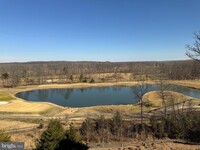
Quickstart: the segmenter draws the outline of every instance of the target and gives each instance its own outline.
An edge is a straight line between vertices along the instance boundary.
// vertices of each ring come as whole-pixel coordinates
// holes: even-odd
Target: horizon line
[[[131,61],[133,60],[129,61],[130,60],[126,61],[117,61],[101,60],[43,60],[45,61],[41,60],[25,61],[12,61],[0,62],[0,64],[5,64],[20,63],[37,63],[42,62],[40,63],[51,62],[102,62],[117,63],[121,63],[136,62],[163,62],[178,61],[189,61],[193,59],[173,59],[171,60],[139,60],[133,61],[135,60]]]

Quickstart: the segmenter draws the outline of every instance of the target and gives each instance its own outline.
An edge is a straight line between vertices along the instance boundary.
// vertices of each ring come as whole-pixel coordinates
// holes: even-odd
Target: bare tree
[[[63,68],[62,72],[63,72],[64,79],[67,83],[68,75],[68,71],[67,66]]]
[[[200,32],[198,33],[193,34],[195,35],[195,43],[192,45],[187,45],[186,48],[187,48],[186,55],[190,58],[194,60],[200,61]]]
[[[9,75],[6,71],[5,73],[2,73],[1,76],[3,83],[3,85],[4,87],[6,82],[6,86],[8,84],[7,81],[9,77]]]
[[[10,75],[11,73],[11,87],[15,87],[20,83],[21,75],[20,77],[20,72],[18,71],[19,69],[20,68],[16,66],[16,67],[12,69]]]
[[[141,124],[143,124],[143,97],[146,92],[147,92],[148,88],[147,83],[146,85],[145,79],[140,76],[138,80],[137,79],[138,84],[133,90],[134,95],[138,98],[140,105],[140,110]]]
[[[123,121],[121,113],[118,111],[114,114],[114,115],[112,119],[112,125],[113,133],[116,137],[117,139],[119,136],[121,143],[123,140],[122,141],[123,126]]]
[[[168,86],[165,80],[161,79],[159,81],[160,88],[159,89],[159,97],[160,97],[162,101],[163,112],[165,119],[167,116],[167,112],[166,99],[167,95],[166,91],[168,87]]]
[[[91,141],[89,140],[91,140],[94,129],[93,130],[94,126],[94,123],[93,125],[92,119],[91,119],[87,117],[84,122],[83,122],[80,130],[82,135],[84,135],[86,137],[86,141],[87,143]]]

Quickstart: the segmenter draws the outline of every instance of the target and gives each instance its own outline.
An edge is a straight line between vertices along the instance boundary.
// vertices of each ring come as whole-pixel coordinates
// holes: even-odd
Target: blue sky
[[[175,60],[188,59],[185,55],[185,45],[194,43],[194,37],[193,33],[200,31],[200,14],[199,12],[200,0],[0,0],[0,62],[11,62],[15,61],[19,62],[30,61],[46,61],[51,60],[55,61],[59,60],[72,61],[79,61],[83,60],[92,61],[128,61]]]

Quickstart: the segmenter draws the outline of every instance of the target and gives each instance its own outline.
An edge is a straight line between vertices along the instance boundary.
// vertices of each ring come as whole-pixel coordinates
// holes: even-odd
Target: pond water
[[[84,107],[102,105],[110,105],[129,104],[133,104],[138,102],[138,98],[137,98],[134,93],[140,88],[137,86],[133,86],[129,87],[125,86],[114,86],[110,87],[96,87],[80,88],[76,88],[54,89],[49,89],[37,90],[21,92],[16,94],[17,97],[30,101],[43,102],[49,102],[57,104],[62,106],[69,107]],[[198,90],[180,86],[170,86],[166,89],[168,90],[175,91],[196,98],[200,98],[200,91]],[[155,91],[160,89],[160,85],[147,85],[147,92],[151,91]]]

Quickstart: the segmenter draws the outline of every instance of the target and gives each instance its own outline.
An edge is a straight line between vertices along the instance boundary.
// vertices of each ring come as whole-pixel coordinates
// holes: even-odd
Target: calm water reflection
[[[83,88],[79,88],[53,89],[37,90],[22,92],[18,93],[16,96],[26,100],[32,101],[43,102],[51,102],[62,106],[73,107],[85,107],[89,106],[106,105],[132,104],[138,102],[138,100],[134,95],[134,91],[139,87],[135,86],[130,87],[120,86],[114,86],[112,87],[97,87]],[[186,95],[191,96],[196,98],[200,98],[200,91],[198,90],[188,88],[179,86],[171,86],[167,89],[174,91],[182,93]],[[148,85],[147,87],[148,91],[152,91],[159,90],[159,85]]]

